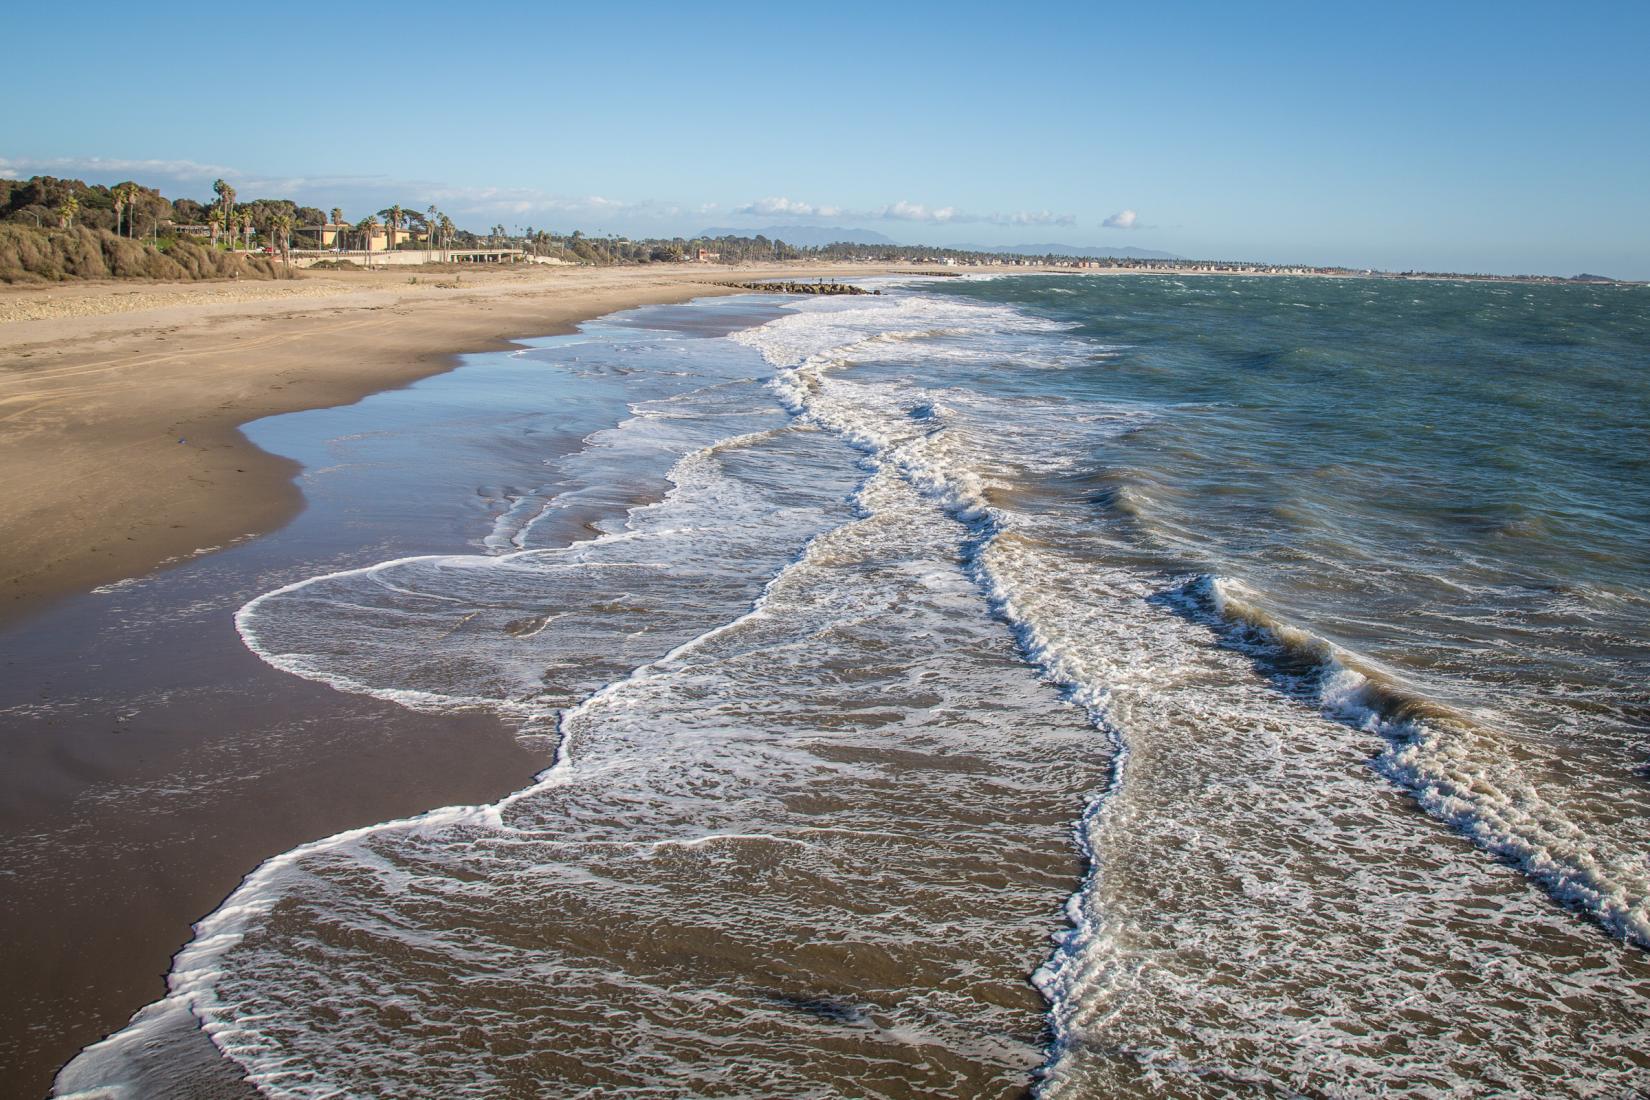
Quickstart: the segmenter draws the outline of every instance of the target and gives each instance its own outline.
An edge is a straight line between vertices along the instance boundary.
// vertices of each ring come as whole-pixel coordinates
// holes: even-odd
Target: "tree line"
[[[46,228],[105,230],[124,237],[160,242],[179,233],[181,227],[205,227],[212,246],[245,250],[264,246],[278,253],[321,244],[303,237],[302,230],[325,226],[338,228],[338,238],[328,246],[364,250],[375,236],[391,249],[414,247],[435,249],[518,248],[533,255],[592,265],[635,264],[694,260],[703,250],[725,264],[809,259],[908,262],[947,256],[963,258],[974,254],[918,247],[839,245],[801,248],[762,235],[633,239],[612,234],[591,236],[577,230],[563,233],[530,226],[512,231],[500,223],[479,232],[459,228],[434,205],[395,204],[346,223],[341,207],[324,210],[285,199],[242,199],[231,182],[217,180],[210,199],[166,198],[157,190],[129,180],[110,186],[37,175],[27,180],[0,180],[0,221]]]
[[[326,211],[285,199],[260,198],[243,201],[232,184],[221,179],[214,182],[212,199],[167,198],[157,190],[129,180],[109,186],[41,175],[24,180],[0,179],[0,222],[46,229],[83,229],[109,232],[121,237],[158,241],[185,233],[206,235],[214,246],[247,250],[260,245],[281,252],[315,242],[294,239],[303,229],[344,226],[342,245],[365,248],[370,234],[387,235],[389,248],[408,247],[415,237],[436,247],[454,247],[460,235],[450,218],[431,205],[423,210],[395,205],[370,214],[353,224],[345,223],[341,208]]]
[[[49,229],[81,228],[149,241],[164,252],[173,237],[196,234],[210,238],[210,247],[246,251],[261,247],[283,255],[295,248],[322,246],[322,240],[306,239],[301,231],[327,226],[337,235],[324,246],[362,250],[381,237],[386,247],[432,249],[518,248],[530,254],[580,264],[605,265],[683,262],[705,256],[723,264],[801,260],[836,262],[915,263],[939,261],[967,264],[1008,262],[1070,264],[1069,256],[1023,256],[924,246],[837,243],[803,248],[761,235],[633,239],[613,234],[590,236],[578,230],[565,233],[529,226],[512,231],[497,223],[481,233],[459,228],[434,205],[394,204],[347,223],[342,208],[320,209],[285,199],[242,199],[231,182],[216,180],[211,199],[167,198],[155,189],[127,180],[112,187],[37,175],[27,180],[0,180],[0,222]],[[1109,261],[1119,266],[1145,266],[1140,261]]]

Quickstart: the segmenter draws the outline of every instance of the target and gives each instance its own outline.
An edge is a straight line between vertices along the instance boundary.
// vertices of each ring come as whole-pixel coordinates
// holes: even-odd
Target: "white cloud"
[[[698,227],[679,223],[687,218],[704,218],[718,210],[754,218],[844,221],[891,221],[938,225],[977,223],[1007,226],[1074,225],[1074,215],[1049,211],[979,212],[903,200],[861,210],[774,195],[733,207],[715,203],[682,204],[654,199],[628,200],[599,195],[567,196],[524,187],[471,187],[377,175],[260,176],[229,166],[183,160],[134,160],[98,157],[0,158],[0,179],[45,174],[109,184],[128,179],[159,188],[170,197],[209,195],[212,182],[220,177],[232,183],[243,200],[282,197],[323,208],[342,206],[348,215],[357,216],[397,202],[417,210],[434,203],[463,225],[548,218],[565,227],[630,224],[691,231]],[[1132,211],[1107,220],[1107,226],[1126,216],[1132,227]]]
[[[1006,213],[982,213],[965,211],[952,206],[935,207],[903,200],[868,209],[852,209],[835,205],[819,204],[771,196],[734,208],[734,213],[758,217],[826,218],[859,221],[901,221],[940,225],[955,223],[984,223],[1000,225],[1073,225],[1077,219],[1072,215],[1044,210]]]
[[[1135,210],[1126,209],[1108,217],[1102,222],[1102,226],[1108,228],[1131,229],[1138,227],[1138,216]]]
[[[268,197],[312,197],[318,192],[342,190],[391,189],[401,185],[381,175],[260,177],[231,166],[197,162],[185,159],[132,159],[76,156],[44,158],[0,158],[0,174],[16,178],[38,175],[78,178],[94,184],[110,184],[128,179],[159,189],[170,197],[181,197],[191,190],[208,193],[213,182],[221,178],[233,185],[241,199]]]
[[[1041,211],[1024,211],[1003,215],[993,215],[989,220],[995,224],[1024,226],[1033,225],[1073,225],[1077,222],[1074,215],[1043,210]]]
[[[334,202],[367,208],[398,201],[420,207],[433,203],[452,206],[451,214],[468,213],[491,218],[507,215],[557,213],[588,216],[641,213],[667,216],[679,209],[673,204],[617,200],[598,195],[572,197],[555,195],[531,188],[459,187],[428,181],[396,179],[385,175],[257,176],[234,167],[183,160],[134,160],[94,157],[0,158],[0,173],[12,179],[31,174],[81,178],[94,183],[112,183],[128,178],[153,186],[174,197],[192,190],[206,192],[218,177],[234,185],[241,199],[286,197],[305,204],[330,205]]]
[[[211,180],[241,175],[231,168],[186,160],[132,159],[85,157],[19,158],[0,158],[0,170],[13,179],[25,175],[47,175],[76,178],[89,176],[99,179],[110,177],[128,178],[140,181],[157,177],[173,181]]]
[[[366,191],[373,196],[366,206],[374,202],[400,200],[421,207],[427,204],[439,205],[449,215],[459,219],[467,216],[492,221],[503,218],[552,217],[570,222],[582,218],[610,219],[618,217],[669,218],[680,216],[685,210],[679,204],[654,200],[623,200],[600,195],[566,196],[531,188],[466,187],[420,181],[382,179],[346,181],[344,189],[359,193]],[[306,198],[308,188],[294,188],[286,194]]]
[[[734,213],[747,214],[764,217],[779,216],[816,217],[830,218],[839,216],[842,212],[838,207],[812,204],[793,200],[783,197],[769,197],[760,199],[736,209]]]
[[[931,210],[922,204],[901,201],[880,208],[873,216],[891,220],[942,223],[956,219],[957,212],[954,208],[948,207]]]

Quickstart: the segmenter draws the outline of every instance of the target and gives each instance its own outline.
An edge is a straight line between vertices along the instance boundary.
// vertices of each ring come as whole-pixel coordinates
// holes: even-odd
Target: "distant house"
[[[347,234],[351,226],[346,221],[315,226],[298,227],[293,231],[295,240],[300,238],[306,247],[326,249],[343,246],[345,242],[339,238],[341,234]]]
[[[200,237],[211,237],[211,226],[206,224],[196,225],[182,225],[170,223],[162,223],[162,231],[173,236]]]
[[[702,263],[719,262],[720,258],[720,253],[711,251],[704,248],[699,248],[696,253],[696,262]]]
[[[298,228],[294,232],[295,237],[304,241],[304,247],[324,249],[357,249],[361,247],[363,230],[359,230],[346,221]],[[388,228],[380,223],[371,229],[370,236],[365,239],[365,246],[368,251],[382,251],[388,248]],[[403,227],[396,230],[396,242],[398,247],[404,242],[424,242],[428,236],[426,232]]]

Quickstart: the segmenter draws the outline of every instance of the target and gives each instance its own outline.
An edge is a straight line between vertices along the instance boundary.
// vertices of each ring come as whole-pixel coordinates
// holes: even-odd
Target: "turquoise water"
[[[545,752],[546,770],[514,796],[320,840],[257,869],[175,960],[170,996],[68,1067],[59,1090],[165,1079],[165,1036],[204,1028],[225,1058],[272,1096],[385,1095],[909,1096],[1628,1095],[1650,1086],[1650,786],[1646,696],[1650,295],[1636,288],[1270,279],[1040,276],[887,282],[882,296],[792,300],[776,319],[736,302],[649,313],[532,351],[520,369],[638,381],[626,417],[552,458],[533,486],[490,485],[472,553],[404,557],[299,581],[252,599],[236,617],[245,644],[277,669],[421,710],[495,709]]]

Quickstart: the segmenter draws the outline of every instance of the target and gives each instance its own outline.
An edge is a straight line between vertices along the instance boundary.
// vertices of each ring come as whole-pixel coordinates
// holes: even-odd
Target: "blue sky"
[[[8,38],[42,48],[12,51],[0,124],[0,173],[143,181],[170,195],[208,196],[212,178],[229,177],[243,197],[285,196],[357,217],[393,203],[440,206],[464,226],[506,225],[638,234],[693,233],[708,226],[839,225],[872,228],[900,241],[1137,245],[1186,255],[1477,271],[1586,271],[1650,279],[1650,4],[1387,3],[939,4],[425,4],[414,2],[161,9],[81,3],[68,27],[58,10],[32,4],[8,15]]]

